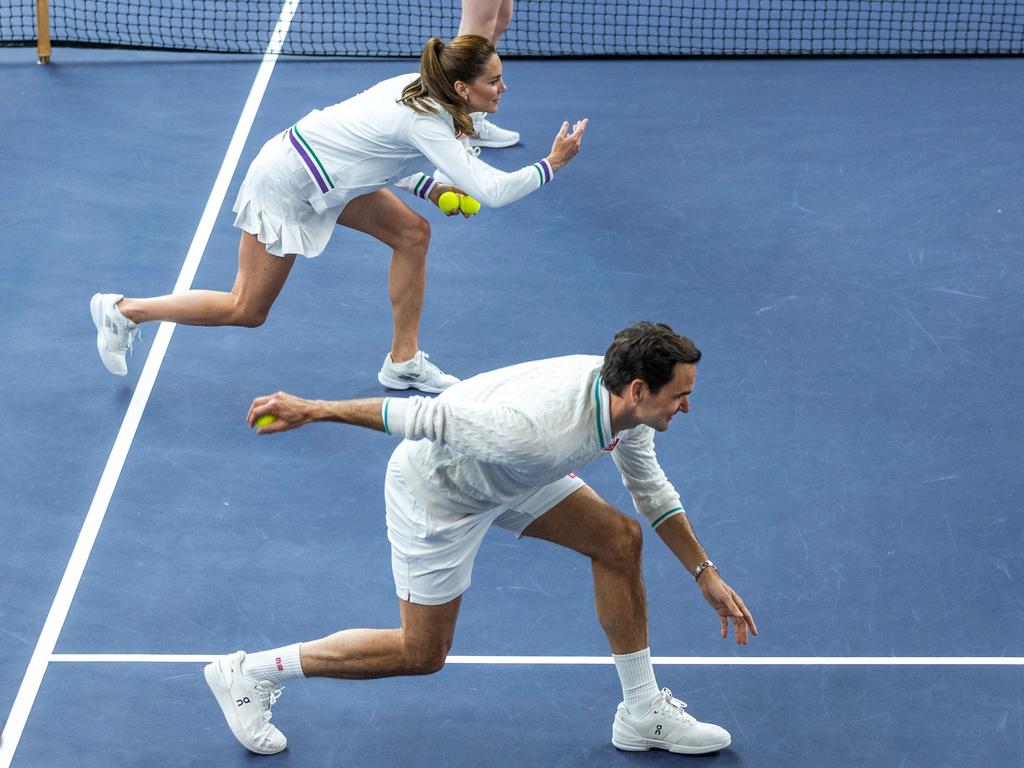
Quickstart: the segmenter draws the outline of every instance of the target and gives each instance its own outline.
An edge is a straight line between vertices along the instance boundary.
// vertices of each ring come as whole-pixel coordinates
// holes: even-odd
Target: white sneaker
[[[412,359],[397,364],[393,362],[390,353],[386,357],[378,376],[378,381],[387,388],[399,390],[414,388],[427,393],[437,393],[460,381],[457,377],[445,373],[428,360],[429,355],[420,349]]]
[[[258,681],[243,677],[241,667],[246,655],[243,650],[230,655],[221,657],[204,667],[204,676],[233,734],[242,745],[252,752],[259,754],[276,754],[287,747],[287,738],[271,723],[271,707],[279,698],[282,688],[268,681]]]
[[[97,293],[91,298],[90,305],[91,316],[97,331],[97,347],[101,360],[108,371],[122,377],[127,374],[126,353],[131,350],[134,337],[139,333],[139,326],[115,312],[115,306],[124,296],[116,294],[103,294]]]
[[[631,715],[623,703],[619,704],[614,721],[612,740],[614,746],[621,750],[632,751],[645,751],[655,748],[667,750],[674,753],[701,754],[716,751],[727,747],[731,742],[730,734],[719,726],[700,722],[685,712],[686,703],[672,697],[671,691],[665,687],[658,695],[650,710],[642,716]]]
[[[472,113],[474,129],[476,133],[476,137],[469,137],[470,146],[500,148],[509,147],[518,143],[521,135],[517,132],[502,128],[487,120],[486,113]]]

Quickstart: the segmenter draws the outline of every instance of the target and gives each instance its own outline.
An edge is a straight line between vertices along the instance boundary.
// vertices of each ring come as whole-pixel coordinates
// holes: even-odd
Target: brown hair
[[[631,381],[641,378],[654,394],[673,379],[676,363],[695,364],[701,359],[701,353],[689,338],[677,334],[665,323],[638,322],[617,333],[606,353],[601,372],[602,383],[611,393],[620,394]]]
[[[421,113],[433,113],[437,111],[427,100],[432,100],[452,116],[457,131],[468,136],[475,135],[470,115],[466,110],[466,103],[456,92],[454,85],[458,80],[470,84],[481,75],[496,50],[489,40],[479,35],[462,35],[455,38],[447,45],[440,39],[435,37],[428,40],[422,51],[420,65],[420,77],[408,85],[403,91],[400,102]]]

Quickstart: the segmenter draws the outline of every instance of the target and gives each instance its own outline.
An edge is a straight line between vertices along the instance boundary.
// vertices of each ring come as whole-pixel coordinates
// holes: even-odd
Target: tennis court
[[[463,377],[527,359],[603,351],[616,330],[639,318],[668,322],[704,350],[692,412],[658,438],[659,461],[678,488],[699,538],[756,617],[761,635],[743,649],[718,637],[718,621],[670,552],[648,530],[645,569],[657,676],[701,718],[729,728],[733,746],[708,757],[618,752],[608,740],[620,689],[594,608],[589,563],[568,551],[492,530],[477,561],[448,666],[435,676],[371,681],[294,680],[273,714],[290,745],[281,755],[256,759],[232,739],[201,676],[215,654],[275,647],[352,626],[392,627],[397,621],[381,486],[395,438],[330,424],[260,439],[244,423],[251,399],[280,389],[320,398],[383,397],[375,376],[390,336],[385,247],[341,228],[322,257],[300,261],[262,328],[146,327],[122,380],[99,364],[87,302],[97,290],[156,296],[184,286],[224,289],[235,276],[237,240],[230,206],[246,168],[264,141],[307,112],[416,67],[395,39],[393,58],[368,49],[315,56],[81,48],[56,42],[51,64],[40,66],[31,47],[0,47],[0,125],[9,139],[1,169],[7,295],[0,308],[5,333],[0,578],[0,767],[277,765],[566,766],[572,765],[911,766],[1019,765],[1024,759],[1022,548],[1024,268],[1021,17],[1019,3],[1004,3],[970,29],[996,30],[994,56],[696,56],[628,47],[631,40],[668,44],[632,20],[551,2],[555,20],[523,2],[512,31],[500,121],[522,132],[521,144],[480,156],[509,171],[544,157],[562,120],[591,119],[580,156],[537,195],[468,220],[446,219],[424,201],[404,197],[433,227],[422,344],[446,369]],[[926,3],[766,3],[825,54],[838,45],[834,15],[803,28],[792,7],[886,6],[865,53],[889,52],[891,40],[922,39],[963,52],[954,20],[910,19],[915,34],[892,32],[892,12],[935,12]],[[525,46],[583,19],[603,25],[589,57],[543,56]],[[579,474],[624,512],[633,508],[612,463],[598,460]],[[781,39],[778,32],[743,35],[733,4],[712,45]],[[451,35],[458,15],[424,8],[423,19]],[[666,3],[664,14],[689,19],[694,3]],[[618,53],[611,49],[615,25],[632,30]]]

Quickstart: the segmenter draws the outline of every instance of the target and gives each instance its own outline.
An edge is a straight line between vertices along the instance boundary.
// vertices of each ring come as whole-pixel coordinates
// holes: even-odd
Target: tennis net
[[[1024,1],[1008,2],[909,0],[661,0],[621,2],[584,2],[580,0],[517,0],[513,22],[500,43],[503,56],[615,57],[630,56],[697,56],[1019,54],[1024,53]],[[265,49],[281,9],[281,0],[41,0],[49,3],[50,35],[54,45],[116,47],[260,54]],[[283,50],[283,54],[355,57],[417,57],[426,38],[434,35],[449,38],[457,33],[459,0],[382,0],[373,3],[342,0],[300,0]],[[0,45],[35,45],[35,0],[0,0]]]

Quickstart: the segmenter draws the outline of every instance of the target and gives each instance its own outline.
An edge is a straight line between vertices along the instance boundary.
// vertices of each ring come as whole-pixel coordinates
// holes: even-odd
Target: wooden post
[[[49,23],[49,19],[48,0],[36,0],[37,26],[37,45],[38,63],[43,64],[49,63],[51,54],[51,47]]]

